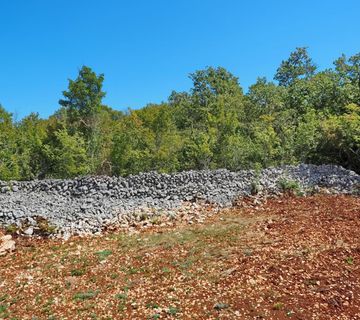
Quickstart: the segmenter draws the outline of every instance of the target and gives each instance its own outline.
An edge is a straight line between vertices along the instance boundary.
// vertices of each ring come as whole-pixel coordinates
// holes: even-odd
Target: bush
[[[278,185],[283,192],[288,193],[292,193],[299,192],[301,188],[300,187],[298,182],[293,180],[291,180],[284,178],[282,178],[278,180]]]

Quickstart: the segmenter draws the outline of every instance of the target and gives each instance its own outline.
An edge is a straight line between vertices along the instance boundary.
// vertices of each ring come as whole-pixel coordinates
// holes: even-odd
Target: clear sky
[[[191,87],[188,73],[209,66],[223,66],[236,75],[245,90],[260,76],[266,76],[271,79],[279,64],[297,46],[308,46],[310,54],[321,69],[331,67],[334,60],[343,53],[350,55],[360,52],[360,0],[354,0],[304,0],[299,1],[283,0],[254,0],[250,1],[232,0],[137,0],[130,1],[110,0],[0,0],[0,103],[19,119],[33,111],[45,118],[58,109],[62,91],[67,88],[67,78],[75,78],[81,65],[88,65],[96,72],[105,74],[104,88],[107,93],[104,102],[115,109],[139,108],[148,103],[165,101],[172,90],[183,91]]]

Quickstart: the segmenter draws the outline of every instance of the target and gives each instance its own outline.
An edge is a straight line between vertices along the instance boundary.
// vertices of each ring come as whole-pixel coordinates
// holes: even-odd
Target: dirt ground
[[[0,258],[0,319],[248,319],[360,319],[360,198],[350,196],[317,195],[308,197],[287,197],[271,199],[262,205],[221,211],[201,224],[179,225],[165,229],[154,229],[133,234],[111,232],[99,237],[73,238],[68,241],[16,239],[16,251]]]

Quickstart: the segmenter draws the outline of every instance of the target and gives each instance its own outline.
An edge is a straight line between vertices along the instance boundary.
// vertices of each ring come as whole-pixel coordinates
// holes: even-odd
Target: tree
[[[0,104],[0,180],[20,179],[21,178],[19,169],[18,160],[16,140],[16,131],[12,121],[12,114],[7,112]]]
[[[39,177],[42,173],[43,166],[42,149],[45,140],[47,136],[46,127],[48,122],[40,119],[38,114],[32,113],[29,115],[22,119],[18,124],[16,129],[17,133],[17,149],[19,161],[19,167],[21,178],[27,180]]]
[[[283,87],[278,86],[272,82],[268,82],[266,78],[262,78],[258,78],[256,83],[249,87],[248,97],[251,105],[252,106],[248,107],[252,109],[251,116],[254,117],[259,116],[265,114],[270,114],[277,111],[283,109],[284,105],[284,99],[286,91]]]
[[[219,111],[216,101],[219,97],[227,97],[227,101],[235,98],[242,97],[242,90],[238,82],[238,78],[233,75],[225,69],[221,67],[215,68],[209,67],[203,70],[199,70],[191,74],[190,77],[193,82],[193,87],[191,90],[191,103],[188,110],[188,117],[193,121],[192,126],[196,127],[200,127],[204,125],[208,119],[209,114],[216,116]]]
[[[238,82],[238,78],[233,75],[223,67],[219,67],[215,68],[209,67],[203,70],[199,70],[191,74],[190,73],[190,78],[193,82],[192,94],[196,97],[199,104],[203,106],[207,104],[212,97],[226,94],[229,95],[233,95],[242,94],[242,91],[240,87]]]
[[[69,178],[83,175],[90,172],[90,168],[88,158],[86,153],[85,140],[77,133],[70,135],[66,129],[61,129],[55,132],[55,140],[50,144],[45,144],[43,147],[43,152],[49,165],[48,176],[56,178]]]
[[[159,105],[151,104],[140,110],[134,111],[141,121],[144,127],[152,131],[154,138],[154,144],[152,169],[161,172],[172,172],[178,170],[180,165],[178,157],[179,155],[179,151],[182,146],[182,142],[180,133],[176,127],[173,110],[169,105],[164,103]]]
[[[181,160],[181,168],[184,170],[196,169],[200,170],[209,169],[214,169],[216,166],[214,160],[214,149],[216,145],[216,129],[210,127],[207,132],[202,130],[196,129],[186,132],[180,158]]]
[[[353,97],[352,102],[360,104],[360,52],[347,59],[344,54],[334,62],[336,70],[340,76],[342,81],[343,86],[346,86],[350,84],[353,88],[352,89]]]
[[[291,56],[286,60],[282,61],[280,67],[278,68],[274,79],[278,81],[280,86],[289,86],[294,83],[295,80],[302,78],[308,78],[315,74],[316,66],[312,61],[307,52],[307,47],[302,47],[297,49],[289,55]]]
[[[346,112],[340,116],[333,115],[321,124],[322,138],[317,151],[316,156],[317,161],[321,163],[335,163],[360,173],[360,106],[355,104],[351,104],[346,107]]]
[[[294,145],[293,147],[294,153],[299,162],[305,163],[313,160],[318,148],[322,138],[321,132],[320,128],[322,120],[326,120],[323,114],[318,112],[314,109],[309,109],[302,117],[296,129],[294,136]]]
[[[121,121],[115,129],[111,158],[113,173],[119,175],[127,175],[152,170],[152,161],[154,153],[155,142],[155,138],[153,133],[150,129],[145,127],[136,112],[130,112],[130,114]]]
[[[66,120],[70,135],[78,133],[84,137],[88,156],[89,156],[93,172],[96,168],[97,153],[99,152],[100,144],[99,116],[102,106],[102,100],[105,96],[105,92],[102,91],[104,76],[103,74],[98,75],[87,66],[83,66],[79,72],[79,74],[76,80],[69,80],[68,91],[63,91],[64,99],[59,100],[59,104],[65,108],[66,112]]]
[[[186,92],[180,92],[172,91],[172,92],[168,99],[168,104],[172,111],[174,119],[176,126],[179,130],[183,130],[189,127],[194,126],[194,118],[196,117],[192,103],[190,94]]]
[[[0,179],[27,179],[51,177],[63,178],[86,174],[116,174],[125,175],[154,170],[167,173],[181,170],[227,168],[234,170],[304,162],[323,163],[335,163],[360,172],[360,127],[360,53],[347,58],[344,54],[335,63],[335,68],[318,72],[305,48],[297,48],[279,67],[275,76],[279,83],[260,78],[249,89],[248,93],[244,95],[237,77],[222,67],[208,67],[190,74],[194,86],[187,92],[172,92],[167,102],[159,104],[150,104],[138,110],[122,113],[102,104],[105,93],[102,89],[104,76],[94,72],[87,66],[82,67],[76,79],[69,81],[68,89],[63,92],[64,98],[59,101],[61,108],[47,119],[40,119],[37,114],[31,114],[18,122],[14,122],[11,115],[0,106]]]
[[[112,175],[111,155],[113,144],[114,129],[119,121],[120,121],[124,118],[124,114],[122,112],[114,110],[106,106],[102,106],[101,110],[98,117],[98,143],[99,147],[96,156],[96,168],[91,171],[95,174],[108,175]]]
[[[360,53],[358,53],[347,59],[344,54],[334,62],[335,67],[337,72],[344,78],[346,78],[353,82],[360,88]]]

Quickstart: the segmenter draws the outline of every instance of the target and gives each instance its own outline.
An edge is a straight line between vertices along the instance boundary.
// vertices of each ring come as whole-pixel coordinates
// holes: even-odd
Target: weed
[[[65,281],[65,287],[66,289],[70,289],[71,287],[71,282],[69,281]]]
[[[280,302],[276,302],[275,304],[274,302],[273,309],[276,310],[282,310],[284,306],[284,304]]]
[[[124,302],[121,302],[118,306],[118,310],[119,312],[123,312],[125,310],[126,306]]]
[[[87,291],[89,292],[84,292],[78,293],[74,295],[73,299],[77,301],[82,301],[94,298],[98,293],[98,291]]]
[[[0,304],[0,319],[7,319],[10,315],[7,309],[8,309],[8,306],[4,305],[5,304]]]
[[[151,309],[158,309],[159,307],[160,306],[156,303],[151,302],[146,304],[146,308]]]
[[[40,216],[37,216],[35,219],[37,223],[38,229],[38,231],[41,235],[48,236],[55,233],[57,228],[56,227],[56,226],[51,225],[48,220]]]
[[[116,299],[121,300],[126,300],[127,298],[127,294],[123,293],[121,294],[116,294],[115,297]]]
[[[129,289],[128,287],[124,287],[124,293],[120,293],[115,295],[115,299],[119,300],[120,302],[117,309],[118,309],[119,312],[123,312],[126,308],[126,302],[128,295],[127,297],[127,293]]]
[[[345,260],[345,262],[349,265],[353,265],[354,263],[354,258],[352,257],[347,257]]]
[[[157,225],[161,224],[162,221],[160,217],[156,216],[152,218],[151,219],[150,221],[152,223],[150,224]]]
[[[43,314],[45,314],[50,315],[52,312],[52,307],[51,309],[52,301],[47,301],[49,302],[45,303],[41,310]]]
[[[72,270],[71,271],[71,276],[80,276],[84,275],[86,271],[83,269],[74,269]]]
[[[90,316],[92,320],[98,320],[99,319],[97,315],[95,313],[91,313]]]
[[[162,270],[163,273],[166,274],[171,273],[171,269],[167,268],[168,267],[163,267]]]
[[[141,272],[145,270],[141,268],[136,268],[131,266],[127,268],[121,268],[121,272],[122,271],[128,275],[133,275]]]
[[[140,221],[146,221],[148,218],[148,214],[146,213],[140,213],[138,216]]]
[[[353,195],[360,195],[360,182],[359,184],[355,184],[353,187],[352,192]]]
[[[116,273],[112,273],[111,275],[110,273],[110,278],[114,280],[118,278],[120,276]]]
[[[261,165],[260,166],[257,162],[255,165],[254,172],[254,177],[251,183],[251,194],[254,195],[255,195],[261,192],[262,188],[260,183]]]
[[[7,306],[2,304],[0,304],[0,314],[3,313],[5,313],[6,309],[7,311]]]
[[[256,180],[254,181],[252,181],[251,184],[251,193],[252,195],[256,195],[256,194],[260,193],[261,189],[261,187],[258,181]]]
[[[99,251],[95,253],[100,261],[105,260],[108,256],[112,254],[112,251],[110,250],[104,249],[106,250]]]
[[[76,309],[81,312],[88,311],[94,309],[95,305],[92,303],[88,303],[90,302],[86,303],[85,304],[83,307]]]
[[[253,255],[253,253],[252,249],[248,248],[247,248],[243,250],[244,255],[247,257],[249,257]]]
[[[179,309],[175,307],[171,306],[170,306],[168,310],[168,314],[171,314],[169,315],[174,316],[178,313],[179,313]]]
[[[6,233],[10,234],[14,234],[20,229],[15,225],[17,224],[11,224],[7,226],[6,227],[5,229]]]
[[[284,178],[282,178],[278,180],[278,185],[283,192],[288,192],[292,193],[296,192],[300,192],[300,187],[298,182],[293,180],[291,180]]]

